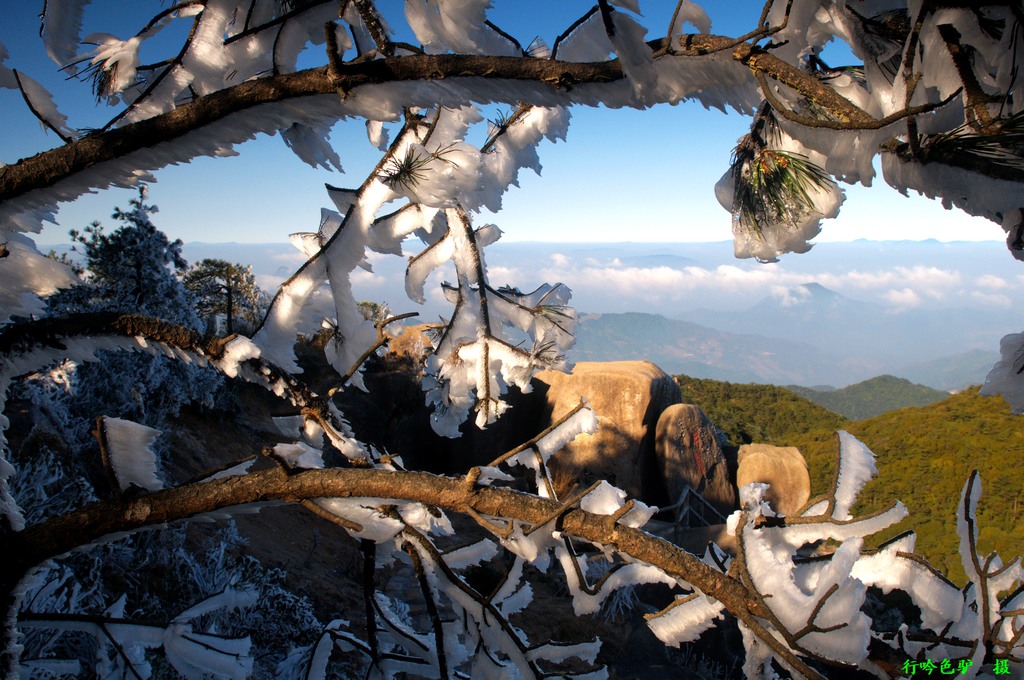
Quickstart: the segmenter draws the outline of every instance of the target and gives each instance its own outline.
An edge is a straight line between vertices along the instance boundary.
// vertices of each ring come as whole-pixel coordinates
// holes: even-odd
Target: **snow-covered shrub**
[[[97,630],[75,626],[67,616],[71,612],[95,616],[97,623],[114,609],[146,622],[151,627],[171,625],[181,612],[192,612],[188,619],[194,627],[227,640],[248,639],[261,650],[259,658],[249,662],[254,677],[275,678],[276,667],[295,645],[309,644],[322,629],[309,601],[283,588],[284,571],[266,568],[245,552],[245,541],[230,523],[211,532],[197,532],[178,527],[131,536],[44,567],[34,576],[34,585],[25,595],[26,607],[32,611],[33,629],[25,640],[25,655],[35,667],[45,667],[44,660],[76,664],[84,670],[94,663],[124,670],[128,668],[116,658],[122,652]],[[181,669],[163,654],[147,650],[144,661],[156,668]],[[110,593],[121,593],[116,603]]]

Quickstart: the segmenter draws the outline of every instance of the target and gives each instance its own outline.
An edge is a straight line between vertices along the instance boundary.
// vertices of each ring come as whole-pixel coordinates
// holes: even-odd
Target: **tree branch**
[[[762,73],[808,97],[823,108],[847,129],[869,128],[877,123],[876,119],[824,83],[808,73],[763,50],[744,43],[737,47],[733,52],[733,57],[747,66],[756,73]]]
[[[489,80],[525,81],[552,86],[548,103],[571,103],[576,99],[568,87],[584,84],[611,83],[624,78],[618,60],[593,63],[578,63],[520,57],[453,55],[407,55],[382,59],[347,62],[248,81],[220,90],[148,119],[102,131],[0,168],[0,204],[23,196],[32,191],[53,186],[88,169],[115,160],[131,163],[130,155],[172,141],[232,116],[265,105],[340,92],[350,95],[362,87],[403,82],[481,78]],[[816,78],[774,56],[745,43],[734,49],[732,58],[756,71],[762,72],[817,102],[837,119],[855,126],[872,124],[874,119]],[[666,39],[649,42],[657,58],[698,58],[715,53],[734,43],[733,38],[710,35],[682,35],[672,53],[668,55]],[[177,160],[187,160],[199,152],[182,150],[188,157]]]
[[[985,93],[975,74],[970,55],[960,42],[961,35],[951,24],[939,24],[936,29],[946,45],[947,49],[953,61],[963,86],[967,98],[966,107],[969,112],[968,121],[974,128],[982,132],[989,132],[992,128],[993,119],[986,105],[994,98]]]
[[[17,582],[34,565],[115,533],[143,529],[241,505],[277,501],[295,503],[307,499],[330,497],[375,497],[426,503],[464,514],[471,509],[485,516],[512,518],[532,525],[561,510],[559,502],[502,488],[467,488],[463,480],[420,472],[395,472],[376,469],[339,468],[303,471],[289,475],[275,468],[156,492],[123,502],[100,502],[35,525],[5,537],[11,557],[0,568],[6,583]],[[609,525],[607,517],[576,509],[565,512],[560,530],[589,541],[606,544],[635,559],[659,566],[672,576],[683,579],[713,597],[722,600],[732,612],[742,617],[762,613],[754,600],[738,582],[714,570],[682,549],[639,530],[621,525]]]
[[[73,139],[64,133],[53,123],[46,118],[33,104],[21,80],[21,76],[17,70],[13,68],[12,72],[19,90],[26,105],[30,111],[44,126],[52,131],[66,144],[73,143]]]
[[[0,565],[0,586],[10,593],[36,564],[118,533],[139,530],[248,504],[281,501],[292,503],[323,497],[375,497],[426,503],[451,511],[507,518],[535,524],[561,509],[557,501],[502,488],[470,488],[462,478],[449,478],[421,472],[396,472],[377,469],[339,468],[304,471],[289,475],[276,468],[152,493],[126,502],[99,502],[5,537],[11,557]],[[653,565],[722,602],[727,610],[746,624],[778,654],[811,678],[818,675],[801,661],[761,624],[759,618],[771,618],[771,613],[758,596],[736,580],[713,569],[680,548],[641,530],[609,522],[609,517],[576,509],[564,513],[560,529],[564,533],[613,548],[633,559]],[[4,637],[11,640],[12,631],[5,631]]]
[[[361,87],[387,83],[440,80],[472,77],[555,84],[564,83],[611,82],[623,77],[616,61],[588,64],[560,62],[522,57],[494,57],[451,55],[412,55],[337,65],[338,73],[332,78],[326,66],[244,82],[197,99],[161,115],[90,135],[60,147],[0,168],[0,203],[22,196],[30,191],[48,187],[99,164],[119,159],[161,143],[170,142],[231,116],[259,106],[342,91],[349,94]]]
[[[755,76],[764,95],[771,108],[787,120],[812,128],[824,128],[836,130],[853,130],[857,129],[872,130],[883,128],[905,118],[911,117],[934,110],[943,106],[960,94],[959,90],[942,101],[910,107],[893,113],[880,119],[871,118],[868,122],[854,124],[833,120],[819,118],[810,115],[795,113],[772,93],[767,79],[763,73],[757,72]]]

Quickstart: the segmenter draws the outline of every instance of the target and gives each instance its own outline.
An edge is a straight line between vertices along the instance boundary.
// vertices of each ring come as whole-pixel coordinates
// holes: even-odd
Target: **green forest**
[[[883,375],[842,388],[825,390],[787,385],[788,389],[832,411],[853,420],[858,420],[875,417],[896,409],[908,406],[924,406],[944,400],[948,397],[948,393],[913,383],[908,380],[888,375]]]
[[[798,447],[808,461],[813,495],[826,492],[834,480],[835,431],[843,428],[862,440],[876,455],[879,474],[864,488],[853,514],[862,514],[888,507],[899,499],[910,509],[910,518],[874,538],[876,543],[912,528],[918,534],[917,551],[956,583],[963,583],[964,573],[958,557],[955,510],[963,486],[973,468],[980,471],[983,489],[979,510],[979,542],[983,552],[997,550],[1005,563],[1024,552],[1024,479],[1019,466],[1024,465],[1024,420],[1011,414],[1008,405],[999,397],[980,397],[977,386],[928,406],[904,408],[863,420],[851,421],[781,387],[753,384],[739,384],[677,376],[685,402],[700,406],[733,446],[754,442]]]

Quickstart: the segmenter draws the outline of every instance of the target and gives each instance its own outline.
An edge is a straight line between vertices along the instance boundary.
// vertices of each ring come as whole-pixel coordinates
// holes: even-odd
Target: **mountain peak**
[[[797,288],[805,289],[810,294],[812,298],[819,299],[833,299],[842,298],[841,294],[822,285],[822,284],[815,282],[810,282],[799,285]]]
[[[812,281],[791,287],[776,290],[770,295],[762,300],[757,306],[763,308],[774,309],[783,308],[791,310],[811,308],[812,309],[831,309],[841,304],[847,304],[850,300],[841,294],[817,282]]]

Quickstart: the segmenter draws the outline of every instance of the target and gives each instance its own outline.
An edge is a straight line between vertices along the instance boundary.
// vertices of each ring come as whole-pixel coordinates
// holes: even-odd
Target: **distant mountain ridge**
[[[954,373],[951,366],[939,380],[939,365],[922,366],[922,359],[944,361],[943,357],[963,354],[967,348],[993,347],[991,356],[995,358],[994,341],[1005,333],[1005,319],[994,319],[991,313],[976,309],[964,308],[952,310],[912,309],[894,313],[879,305],[849,298],[812,281],[763,298],[747,309],[739,311],[699,310],[681,317],[728,332],[751,332],[780,339],[803,342],[844,356],[848,367],[862,366],[867,370],[858,375],[856,369],[838,373],[842,378],[825,382],[829,384],[846,384],[884,373],[902,376],[903,367],[915,366],[910,372],[916,381],[935,388],[956,389],[983,382],[985,373],[974,367],[958,363],[959,373]]]
[[[949,397],[949,393],[912,383],[908,380],[888,375],[883,375],[842,388],[825,391],[794,385],[785,386],[797,394],[823,407],[852,420],[861,420],[881,415],[887,412],[914,406],[924,406],[941,401]]]
[[[811,386],[824,393],[829,385],[857,383],[886,373],[904,378],[901,367],[886,371],[886,365],[872,358],[821,350],[813,343],[746,332],[740,333],[717,329],[700,323],[638,312],[604,314],[582,314],[576,344],[569,356],[576,361],[650,360],[669,373],[741,383]],[[929,362],[911,364],[906,370],[918,384],[934,389],[941,387],[945,391],[983,382],[985,375],[998,358],[995,352],[973,351]],[[843,297],[821,287],[815,293],[833,301]],[[908,402],[902,406],[925,402]]]
[[[1005,262],[1005,249],[995,243],[883,242],[820,243],[809,253],[767,266],[734,259],[732,242],[694,243],[563,243],[507,242],[503,239],[486,250],[492,283],[518,285],[562,281],[572,289],[574,308],[602,314],[600,322],[586,314],[573,357],[592,360],[651,359],[669,371],[739,382],[843,386],[886,374],[945,391],[982,383],[998,356],[998,341],[1003,335],[1021,330],[997,299],[1010,303],[1009,292],[1018,273]],[[352,278],[356,299],[390,303],[396,313],[419,311],[421,321],[450,318],[451,306],[439,293],[440,282],[452,276],[439,268],[431,277],[423,307],[408,301],[404,287],[405,258],[370,255],[373,271],[358,271]],[[305,257],[289,243],[188,243],[183,252],[192,263],[209,256],[252,265],[260,285],[270,292],[301,265]],[[631,317],[638,333],[627,323],[614,323],[614,314],[642,313],[695,324],[704,330]],[[405,254],[415,253],[420,246],[413,240]]]
[[[658,315],[635,312],[618,314],[582,314],[576,345],[569,354],[575,361],[604,361],[645,359],[653,362],[670,374],[681,373],[736,382],[799,383],[824,383],[835,375],[831,368],[843,361],[840,357],[823,352],[807,344],[750,334],[733,333],[710,328],[693,322],[671,319]]]
[[[986,375],[1000,358],[999,352],[975,349],[934,360],[914,363],[904,367],[897,372],[899,376],[919,384],[925,384],[933,388],[947,392],[961,389],[972,384],[982,384]]]

